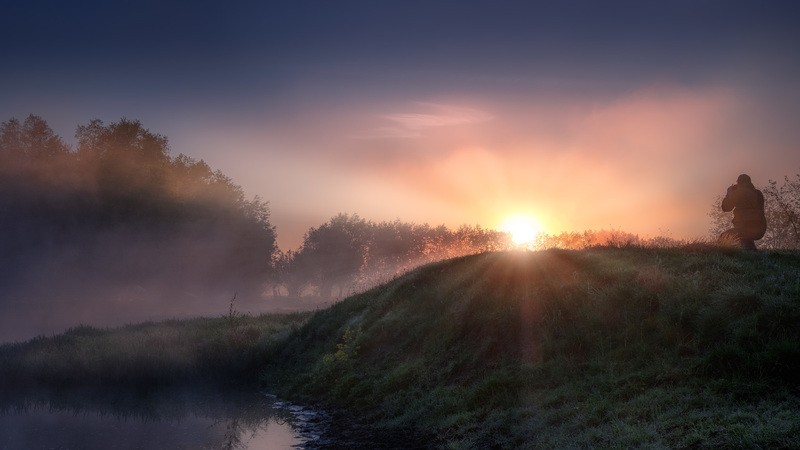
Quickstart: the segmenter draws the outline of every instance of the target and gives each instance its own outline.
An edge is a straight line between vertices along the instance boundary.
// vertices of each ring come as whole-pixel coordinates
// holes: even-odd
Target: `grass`
[[[453,448],[707,447],[800,448],[800,252],[747,252],[699,246],[684,248],[646,248],[630,247],[479,254],[431,264],[311,315],[236,317],[132,326],[109,332],[80,327],[64,335],[0,348],[0,380],[9,385],[29,382],[148,385],[198,379],[244,383],[259,375],[262,386],[293,400],[319,403],[349,412],[381,429],[413,429],[419,434],[437,436],[436,444]]]
[[[280,362],[263,373],[284,395],[320,401],[353,411],[380,426],[413,428],[441,437],[441,445],[453,447],[595,447],[644,446],[653,447],[716,446],[784,447],[800,445],[800,394],[800,254],[777,252],[747,253],[721,249],[651,249],[629,248],[482,254],[425,266],[385,285],[349,299],[318,313],[267,357]]]
[[[82,325],[55,337],[39,337],[26,342],[0,346],[0,388],[48,386],[91,387],[120,386],[139,388],[155,388],[178,384],[199,383],[231,384],[256,383],[258,372],[263,365],[263,351],[281,340],[307,320],[309,312],[283,315],[266,315],[254,316],[231,314],[218,318],[201,318],[189,320],[139,324],[112,329],[98,329]]]

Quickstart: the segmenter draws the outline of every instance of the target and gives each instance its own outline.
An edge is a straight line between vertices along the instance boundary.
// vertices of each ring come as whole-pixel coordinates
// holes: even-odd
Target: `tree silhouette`
[[[73,151],[37,116],[30,116],[22,123],[12,118],[0,125],[0,247],[3,253],[0,286],[13,284],[8,280],[24,278],[42,291],[61,292],[77,277],[91,278],[86,287],[104,282],[117,285],[149,286],[156,283],[181,296],[193,292],[238,291],[243,295],[259,295],[271,268],[271,258],[277,250],[275,228],[271,225],[268,204],[259,198],[247,200],[242,189],[220,171],[214,171],[203,161],[197,161],[182,154],[172,159],[167,137],[149,131],[139,121],[124,119],[107,125],[98,119],[76,128],[77,148]]]
[[[319,296],[330,299],[334,285],[338,287],[340,297],[345,286],[351,286],[364,262],[366,247],[366,233],[368,225],[365,220],[356,215],[339,214],[326,223],[316,228],[311,228],[305,235],[302,247],[299,251],[301,257],[311,270],[312,278],[318,286]]]

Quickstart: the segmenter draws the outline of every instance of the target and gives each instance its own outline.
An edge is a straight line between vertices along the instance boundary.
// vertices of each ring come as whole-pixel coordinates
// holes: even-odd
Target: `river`
[[[193,387],[151,393],[126,390],[111,391],[87,390],[55,390],[8,394],[0,394],[0,449],[283,449],[295,447],[314,447],[321,437],[314,424],[320,421],[321,413],[284,402],[262,393],[221,391]]]
[[[122,450],[181,449],[204,450],[319,448],[376,449],[426,449],[435,447],[434,441],[411,430],[378,430],[348,414],[340,412],[335,414],[282,400],[265,393],[192,386],[148,392],[125,389],[52,389],[9,393],[0,390],[0,450],[70,450],[117,449]]]

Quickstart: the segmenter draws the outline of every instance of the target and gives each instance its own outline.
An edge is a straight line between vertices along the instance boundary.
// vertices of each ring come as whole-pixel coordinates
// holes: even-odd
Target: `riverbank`
[[[0,347],[0,379],[6,388],[28,384],[57,386],[119,384],[158,386],[190,380],[258,385],[296,403],[322,405],[331,411],[342,411],[371,428],[434,437],[427,444],[460,448],[497,447],[800,447],[800,255],[796,252],[744,252],[706,247],[658,249],[632,247],[561,251],[486,253],[424,266],[386,284],[314,313],[252,317],[238,316],[133,326],[113,330],[77,329],[60,336]]]
[[[0,389],[14,390],[22,388],[43,386],[88,387],[112,386],[139,389],[147,389],[189,384],[249,385],[256,388],[266,349],[279,343],[308,320],[312,313],[269,314],[253,316],[232,312],[226,316],[157,322],[102,329],[86,326],[76,327],[62,334],[50,337],[38,337],[25,342],[0,345]]]

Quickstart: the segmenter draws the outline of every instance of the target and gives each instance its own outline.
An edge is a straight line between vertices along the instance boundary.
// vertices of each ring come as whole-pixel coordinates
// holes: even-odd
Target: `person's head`
[[[751,180],[751,178],[746,174],[742,174],[738,176],[737,180],[737,184],[748,184],[752,183]]]

